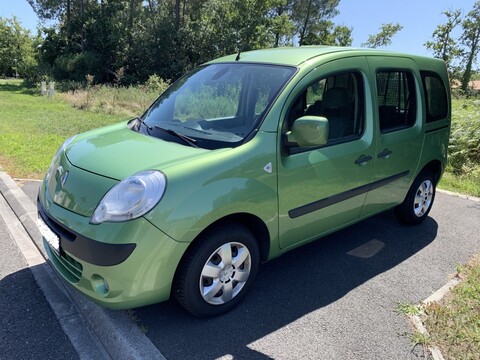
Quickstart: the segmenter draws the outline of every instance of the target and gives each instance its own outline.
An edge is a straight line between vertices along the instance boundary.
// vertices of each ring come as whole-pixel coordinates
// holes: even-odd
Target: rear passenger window
[[[423,85],[425,93],[426,101],[426,119],[427,123],[443,119],[448,116],[448,103],[447,94],[444,83],[441,78],[437,73],[432,72],[422,71],[421,73]]]
[[[321,78],[308,86],[296,100],[288,113],[287,126],[290,129],[295,119],[304,116],[319,116],[324,117],[328,120],[329,126],[329,133],[327,145],[354,140],[359,138],[363,132],[364,126],[364,91],[363,78],[361,74],[357,72],[345,72]]]
[[[384,70],[378,72],[376,76],[377,88],[377,96],[380,127],[382,133],[394,131],[410,127],[415,123],[416,115],[416,104],[415,81],[413,76],[410,72],[397,70],[393,71]]]

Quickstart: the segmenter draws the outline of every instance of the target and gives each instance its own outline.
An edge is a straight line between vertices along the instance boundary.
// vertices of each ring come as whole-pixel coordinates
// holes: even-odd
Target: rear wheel
[[[236,223],[230,223],[217,226],[201,236],[188,252],[178,268],[174,286],[174,293],[177,300],[184,308],[195,316],[204,317],[214,316],[227,312],[237,305],[245,296],[252,284],[258,270],[260,259],[258,246],[255,238],[249,230]]]
[[[422,223],[428,215],[432,207],[434,201],[436,190],[436,185],[434,177],[430,172],[422,172],[417,177],[413,183],[403,203],[395,208],[395,212],[400,221],[405,224],[412,225]]]

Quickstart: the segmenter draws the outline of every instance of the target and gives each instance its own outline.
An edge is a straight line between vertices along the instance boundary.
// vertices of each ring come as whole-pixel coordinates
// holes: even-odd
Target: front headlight
[[[153,170],[148,170],[137,173],[125,179],[110,189],[100,202],[97,207],[90,221],[93,224],[99,224],[107,221],[116,222],[121,222],[137,218],[142,216],[152,209],[160,200],[165,192],[166,184],[166,178],[164,174],[159,171]]]
[[[63,143],[57,151],[54,156],[52,160],[49,168],[46,174],[45,179],[48,181],[51,176],[57,162],[62,153],[66,150],[67,146],[73,141],[76,136],[77,135],[74,135],[63,142]]]

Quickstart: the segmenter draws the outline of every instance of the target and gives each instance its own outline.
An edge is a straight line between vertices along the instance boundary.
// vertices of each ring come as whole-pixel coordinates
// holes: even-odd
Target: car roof
[[[373,49],[347,47],[325,46],[303,46],[299,47],[284,47],[240,52],[239,62],[248,62],[277,64],[294,66],[298,66],[314,58],[330,54],[337,53],[341,56],[350,56],[354,55],[359,56],[364,55],[393,56],[397,56],[413,58],[419,58],[430,59],[418,56]],[[238,54],[232,54],[214,60],[208,63],[229,62],[236,61]]]

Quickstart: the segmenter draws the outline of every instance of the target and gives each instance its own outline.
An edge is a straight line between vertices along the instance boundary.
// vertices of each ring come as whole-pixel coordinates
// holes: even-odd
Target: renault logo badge
[[[61,165],[57,167],[55,175],[56,180],[60,182],[62,188],[63,188],[68,178],[69,172],[70,171],[65,171],[63,167]]]

